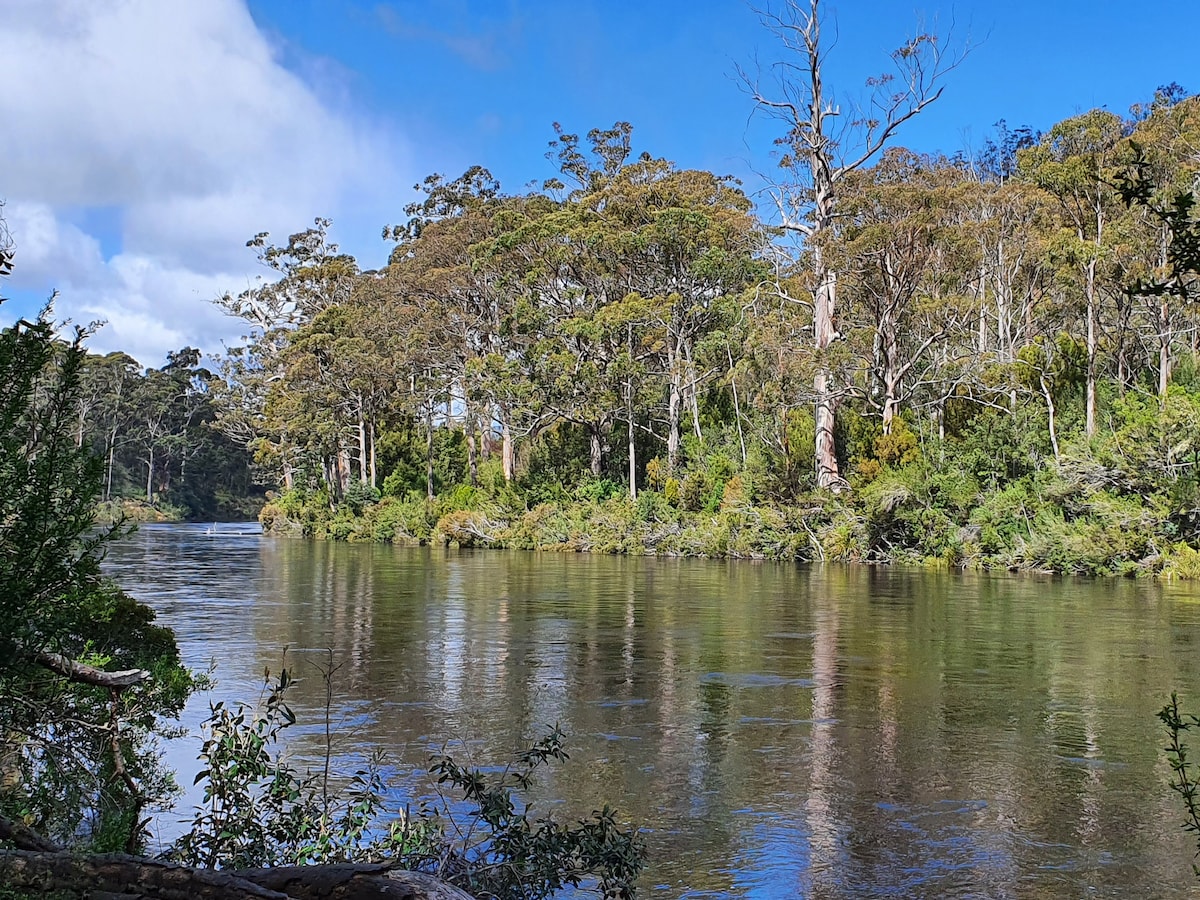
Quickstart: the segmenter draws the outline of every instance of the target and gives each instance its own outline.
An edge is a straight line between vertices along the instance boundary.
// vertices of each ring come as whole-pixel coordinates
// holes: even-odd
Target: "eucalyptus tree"
[[[131,409],[130,399],[139,378],[140,367],[136,360],[119,350],[100,357],[89,355],[82,374],[85,397],[96,397],[95,403],[80,404],[80,445],[84,434],[90,434],[102,450],[105,462],[105,472],[102,499],[106,501],[112,499],[114,474],[119,443],[129,440]]]
[[[769,188],[782,229],[800,239],[806,250],[805,264],[812,269],[811,304],[813,349],[817,358],[813,387],[815,414],[815,467],[818,487],[836,489],[844,483],[839,475],[834,436],[835,415],[839,390],[824,359],[838,335],[837,272],[825,257],[820,238],[833,228],[840,210],[842,181],[851,173],[867,165],[887,146],[902,125],[940,98],[946,76],[962,58],[948,53],[939,35],[921,31],[892,53],[893,70],[867,80],[868,97],[844,118],[825,81],[831,44],[823,40],[821,0],[785,0],[780,10],[762,9],[759,17],[780,42],[781,58],[771,69],[771,84],[764,84],[762,75],[738,71],[758,107],[782,122],[784,133],[775,143],[782,148],[779,163],[783,177]]]
[[[1171,264],[1178,247],[1173,234],[1171,217],[1154,211],[1178,210],[1179,199],[1190,197],[1200,173],[1200,97],[1182,98],[1161,87],[1152,103],[1145,110],[1134,109],[1140,119],[1121,149],[1121,159],[1127,166],[1136,164],[1147,188],[1142,203],[1132,205],[1130,211],[1142,234],[1139,258],[1119,274],[1141,307],[1144,337],[1156,359],[1157,387],[1160,400],[1165,400],[1181,338],[1191,336],[1190,346],[1195,351],[1197,323],[1192,301],[1196,297],[1197,275]]]
[[[574,421],[588,433],[591,473],[601,474],[614,422],[624,418],[630,457],[630,490],[636,491],[635,431],[649,432],[658,440],[664,417],[669,469],[678,464],[684,404],[690,405],[693,430],[701,437],[698,396],[705,382],[726,372],[729,348],[711,343],[738,313],[735,297],[756,272],[753,254],[761,243],[748,200],[731,180],[706,172],[678,170],[671,162],[644,154],[631,162],[631,126],[618,122],[610,129],[594,129],[587,135],[588,151],[580,150],[580,136],[559,130],[549,156],[557,162],[564,180],[548,180],[544,199],[530,199],[512,213],[511,227],[493,243],[493,259],[503,259],[508,279],[525,288],[525,297],[513,307],[513,331],[528,336],[520,347],[528,384],[540,385],[541,421]]]
[[[402,277],[409,300],[441,313],[435,318],[436,332],[428,337],[436,342],[451,384],[447,385],[448,416],[454,413],[454,400],[461,404],[459,410],[467,439],[469,479],[476,484],[480,448],[485,450],[498,404],[496,395],[489,393],[483,360],[491,354],[506,355],[500,335],[508,295],[503,291],[501,273],[480,259],[479,247],[488,243],[496,234],[495,215],[507,203],[495,178],[485,168],[474,166],[452,182],[433,174],[419,187],[425,198],[406,207],[405,212],[412,217],[406,225],[385,228],[384,236],[397,241],[389,266]]]
[[[740,293],[762,270],[753,258],[763,241],[747,199],[736,184],[708,172],[678,169],[667,160],[645,157],[625,165],[578,201],[603,210],[603,223],[617,239],[592,243],[597,251],[615,254],[610,265],[626,273],[627,286],[639,296],[647,299],[659,346],[657,366],[665,377],[668,470],[676,469],[680,449],[682,405],[688,405],[696,438],[702,439],[698,395],[705,382],[726,373],[732,349],[723,344],[723,331],[738,316]]]
[[[1119,116],[1103,110],[1093,111],[1058,123],[1045,134],[1039,145],[1019,152],[1019,171],[1023,176],[1055,198],[1063,223],[1053,250],[1056,257],[1064,262],[1063,271],[1078,277],[1084,308],[1084,338],[1086,353],[1085,403],[1085,432],[1089,437],[1095,434],[1097,425],[1096,391],[1100,342],[1102,289],[1099,270],[1110,239],[1107,229],[1114,214],[1116,195],[1110,184],[1113,151],[1121,137],[1123,125]]]
[[[870,385],[864,397],[880,412],[885,435],[902,406],[923,390],[937,406],[948,392],[940,382],[950,361],[944,349],[959,357],[970,348],[967,339],[976,315],[966,289],[978,268],[974,242],[958,216],[967,180],[963,169],[943,158],[925,157],[896,147],[885,152],[875,166],[852,173],[843,183],[841,218],[823,250],[842,273],[842,293],[848,298],[845,324],[850,342],[860,347]]]
[[[279,356],[287,344],[288,333],[312,320],[321,311],[348,301],[360,271],[355,260],[329,239],[330,219],[316,218],[312,227],[289,236],[286,245],[270,244],[268,232],[261,232],[246,243],[256,251],[258,261],[272,273],[258,278],[255,285],[235,295],[226,293],[214,302],[228,314],[246,321],[250,329],[243,346],[230,350],[220,362],[224,385],[215,395],[219,405],[218,426],[233,439],[242,441],[260,460],[278,465],[285,486],[292,487],[298,437],[286,418],[266,418],[260,411],[268,409],[267,396],[271,384],[283,375]]]

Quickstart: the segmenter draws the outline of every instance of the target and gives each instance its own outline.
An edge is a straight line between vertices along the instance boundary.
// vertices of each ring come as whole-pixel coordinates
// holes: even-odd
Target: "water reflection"
[[[1189,842],[1179,829],[1154,713],[1173,687],[1200,703],[1200,609],[1185,588],[1141,582],[962,576],[894,570],[511,553],[462,553],[204,535],[201,528],[146,528],[111,553],[109,569],[176,628],[190,664],[218,658],[221,696],[246,697],[287,645],[302,675],[312,650],[331,648],[338,663],[336,710],[338,749],[347,754],[382,745],[397,763],[406,790],[418,791],[427,755],[456,738],[479,763],[500,760],[555,721],[569,734],[572,759],[539,781],[540,799],[573,816],[610,802],[648,827],[652,862],[643,887],[650,897],[1186,896],[1191,883]],[[319,722],[324,699],[318,678],[300,684],[293,704],[304,722]],[[298,739],[297,752],[316,752],[316,734]],[[196,746],[177,749],[184,765]]]

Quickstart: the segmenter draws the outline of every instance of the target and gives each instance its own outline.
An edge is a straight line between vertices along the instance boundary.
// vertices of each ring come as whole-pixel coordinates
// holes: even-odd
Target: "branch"
[[[74,682],[119,691],[124,690],[150,679],[150,671],[138,669],[109,672],[86,664],[80,663],[65,656],[47,651],[36,651],[25,654],[30,660]]]

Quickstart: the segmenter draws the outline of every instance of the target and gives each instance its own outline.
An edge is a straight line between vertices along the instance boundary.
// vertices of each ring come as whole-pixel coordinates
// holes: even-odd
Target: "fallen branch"
[[[0,850],[0,883],[11,887],[83,897],[115,896],[125,900],[368,900],[474,900],[471,895],[430,875],[391,868],[388,864],[365,865],[343,864],[229,871],[188,867],[139,857],[116,854],[77,856],[65,851]]]

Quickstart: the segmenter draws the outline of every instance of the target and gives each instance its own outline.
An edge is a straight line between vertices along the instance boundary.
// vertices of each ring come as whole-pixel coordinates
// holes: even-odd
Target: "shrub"
[[[296,769],[279,749],[281,734],[297,720],[284,699],[294,680],[285,668],[274,681],[268,681],[256,706],[231,709],[221,703],[211,704],[198,779],[204,786],[203,805],[196,810],[189,831],[173,846],[170,856],[188,865],[223,868],[388,861],[407,869],[433,873],[475,895],[507,900],[543,899],[564,888],[592,885],[607,898],[633,898],[645,851],[635,829],[622,827],[608,806],[573,825],[563,825],[548,815],[534,819],[518,792],[530,789],[537,768],[568,758],[562,732],[557,728],[518,754],[509,766],[488,772],[462,765],[445,752],[430,758],[434,794],[413,813],[385,809],[389,792],[378,755],[338,786],[331,742],[327,740],[324,763],[317,771]],[[335,670],[332,661],[320,671],[328,683]],[[331,717],[326,709],[326,737]]]

